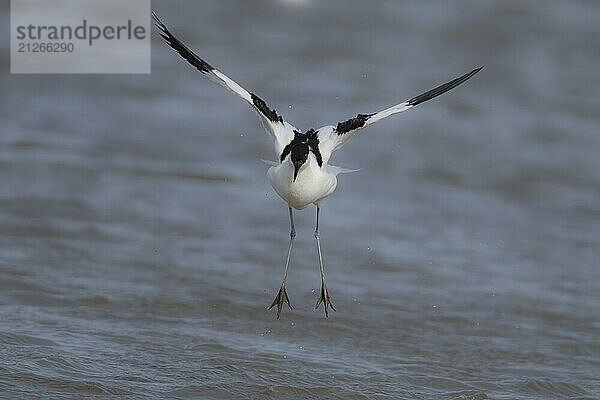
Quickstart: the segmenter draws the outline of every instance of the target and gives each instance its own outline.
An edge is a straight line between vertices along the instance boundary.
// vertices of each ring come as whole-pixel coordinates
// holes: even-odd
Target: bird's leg
[[[320,207],[317,204],[316,225],[314,236],[315,236],[317,247],[320,266],[321,280],[321,287],[320,296],[316,304],[315,309],[317,309],[322,302],[323,304],[326,317],[328,317],[328,307],[331,307],[332,310],[336,311],[334,307],[331,302],[325,280],[325,276],[323,263],[320,243],[319,222]]]
[[[269,310],[274,306],[277,305],[277,319],[279,319],[282,307],[285,301],[290,309],[292,309],[289,298],[287,294],[286,287],[286,281],[293,243],[296,236],[296,234],[293,217],[293,212],[291,207],[289,207],[290,222],[291,226],[290,233],[290,239],[286,263],[285,266],[284,273],[280,289],[272,304],[270,305]]]

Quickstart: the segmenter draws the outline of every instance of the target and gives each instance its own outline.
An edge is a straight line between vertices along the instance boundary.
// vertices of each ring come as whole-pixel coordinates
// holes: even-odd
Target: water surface
[[[331,160],[334,164],[362,171],[340,177],[338,191],[323,203],[321,234],[329,286],[336,311],[327,319],[314,307],[320,283],[313,231],[314,209],[296,213],[298,234],[287,285],[294,311],[285,310],[279,322],[267,308],[279,288],[288,238],[287,207],[270,189],[261,159],[273,159],[271,144],[256,118],[244,103],[202,77],[155,37],[152,75],[0,75],[0,398],[124,398],[279,399],[591,399],[600,398],[600,174],[600,40],[600,5],[591,2],[517,1],[466,2],[254,1],[152,3],[166,23],[210,62],[264,99],[300,129],[314,128],[387,107],[483,64],[487,68],[466,84],[434,101],[365,129]],[[1,41],[3,65],[8,65],[8,38]],[[2,18],[8,22],[8,5],[2,5]]]

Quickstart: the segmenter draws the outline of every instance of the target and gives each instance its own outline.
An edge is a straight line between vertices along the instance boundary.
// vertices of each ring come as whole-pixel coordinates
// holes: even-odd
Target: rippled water
[[[270,143],[252,112],[239,100],[204,79],[155,37],[152,75],[118,76],[0,75],[0,398],[100,398],[104,397],[330,399],[592,399],[600,397],[600,74],[600,5],[594,2],[518,1],[467,2],[233,1],[223,2],[154,2],[153,7],[172,29],[217,67],[260,95],[300,129],[316,127],[389,106],[480,65],[487,67],[475,78],[449,94],[364,130],[333,158],[333,163],[362,171],[341,177],[337,192],[323,204],[321,229],[328,282],[336,312],[327,319],[313,307],[320,282],[313,238],[314,210],[296,213],[298,234],[287,284],[294,310],[286,310],[278,322],[268,310],[281,278],[289,231],[286,206],[269,188],[261,158],[272,159]],[[8,38],[3,39],[0,58],[8,66]],[[2,18],[8,22],[8,4],[1,5]]]

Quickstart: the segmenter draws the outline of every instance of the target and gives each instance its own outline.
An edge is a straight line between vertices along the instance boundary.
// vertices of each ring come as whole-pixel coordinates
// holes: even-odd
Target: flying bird
[[[325,316],[329,315],[328,308],[335,310],[326,284],[319,230],[320,203],[336,190],[338,174],[352,171],[327,164],[334,151],[339,149],[359,130],[392,115],[408,110],[424,102],[432,99],[454,88],[468,80],[481,70],[482,66],[435,88],[378,112],[361,114],[335,125],[328,125],[317,129],[299,130],[288,122],[257,95],[248,91],[201,58],[172,34],[154,12],[153,17],[161,37],[190,64],[211,80],[236,94],[256,111],[266,131],[272,138],[277,161],[268,162],[272,166],[268,169],[267,177],[274,190],[288,204],[290,223],[290,238],[281,286],[269,309],[277,305],[277,318],[279,319],[284,302],[292,310],[286,287],[287,274],[293,245],[296,234],[292,209],[301,210],[313,203],[316,207],[316,221],[314,234],[319,261],[321,280],[321,288],[315,309],[323,304]]]

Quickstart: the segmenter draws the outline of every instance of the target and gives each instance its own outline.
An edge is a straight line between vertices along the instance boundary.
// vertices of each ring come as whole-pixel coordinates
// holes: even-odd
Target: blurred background
[[[331,163],[361,171],[340,177],[337,191],[322,204],[321,234],[328,284],[337,312],[325,320],[322,309],[314,310],[320,283],[314,238],[314,208],[296,213],[297,239],[288,278],[288,292],[295,310],[285,309],[280,321],[267,309],[279,287],[289,235],[287,205],[269,188],[262,159],[275,159],[270,141],[250,107],[194,70],[153,33],[152,75],[9,75],[9,37],[0,40],[0,336],[0,398],[100,398],[117,393],[128,398],[419,399],[597,399],[600,395],[600,108],[600,3],[581,1],[329,1],[304,0],[154,1],[152,6],[170,29],[205,59],[261,98],[303,131],[386,108],[484,64],[486,68],[467,83],[434,100],[365,129],[332,158]],[[8,1],[0,4],[1,20],[9,24]]]

